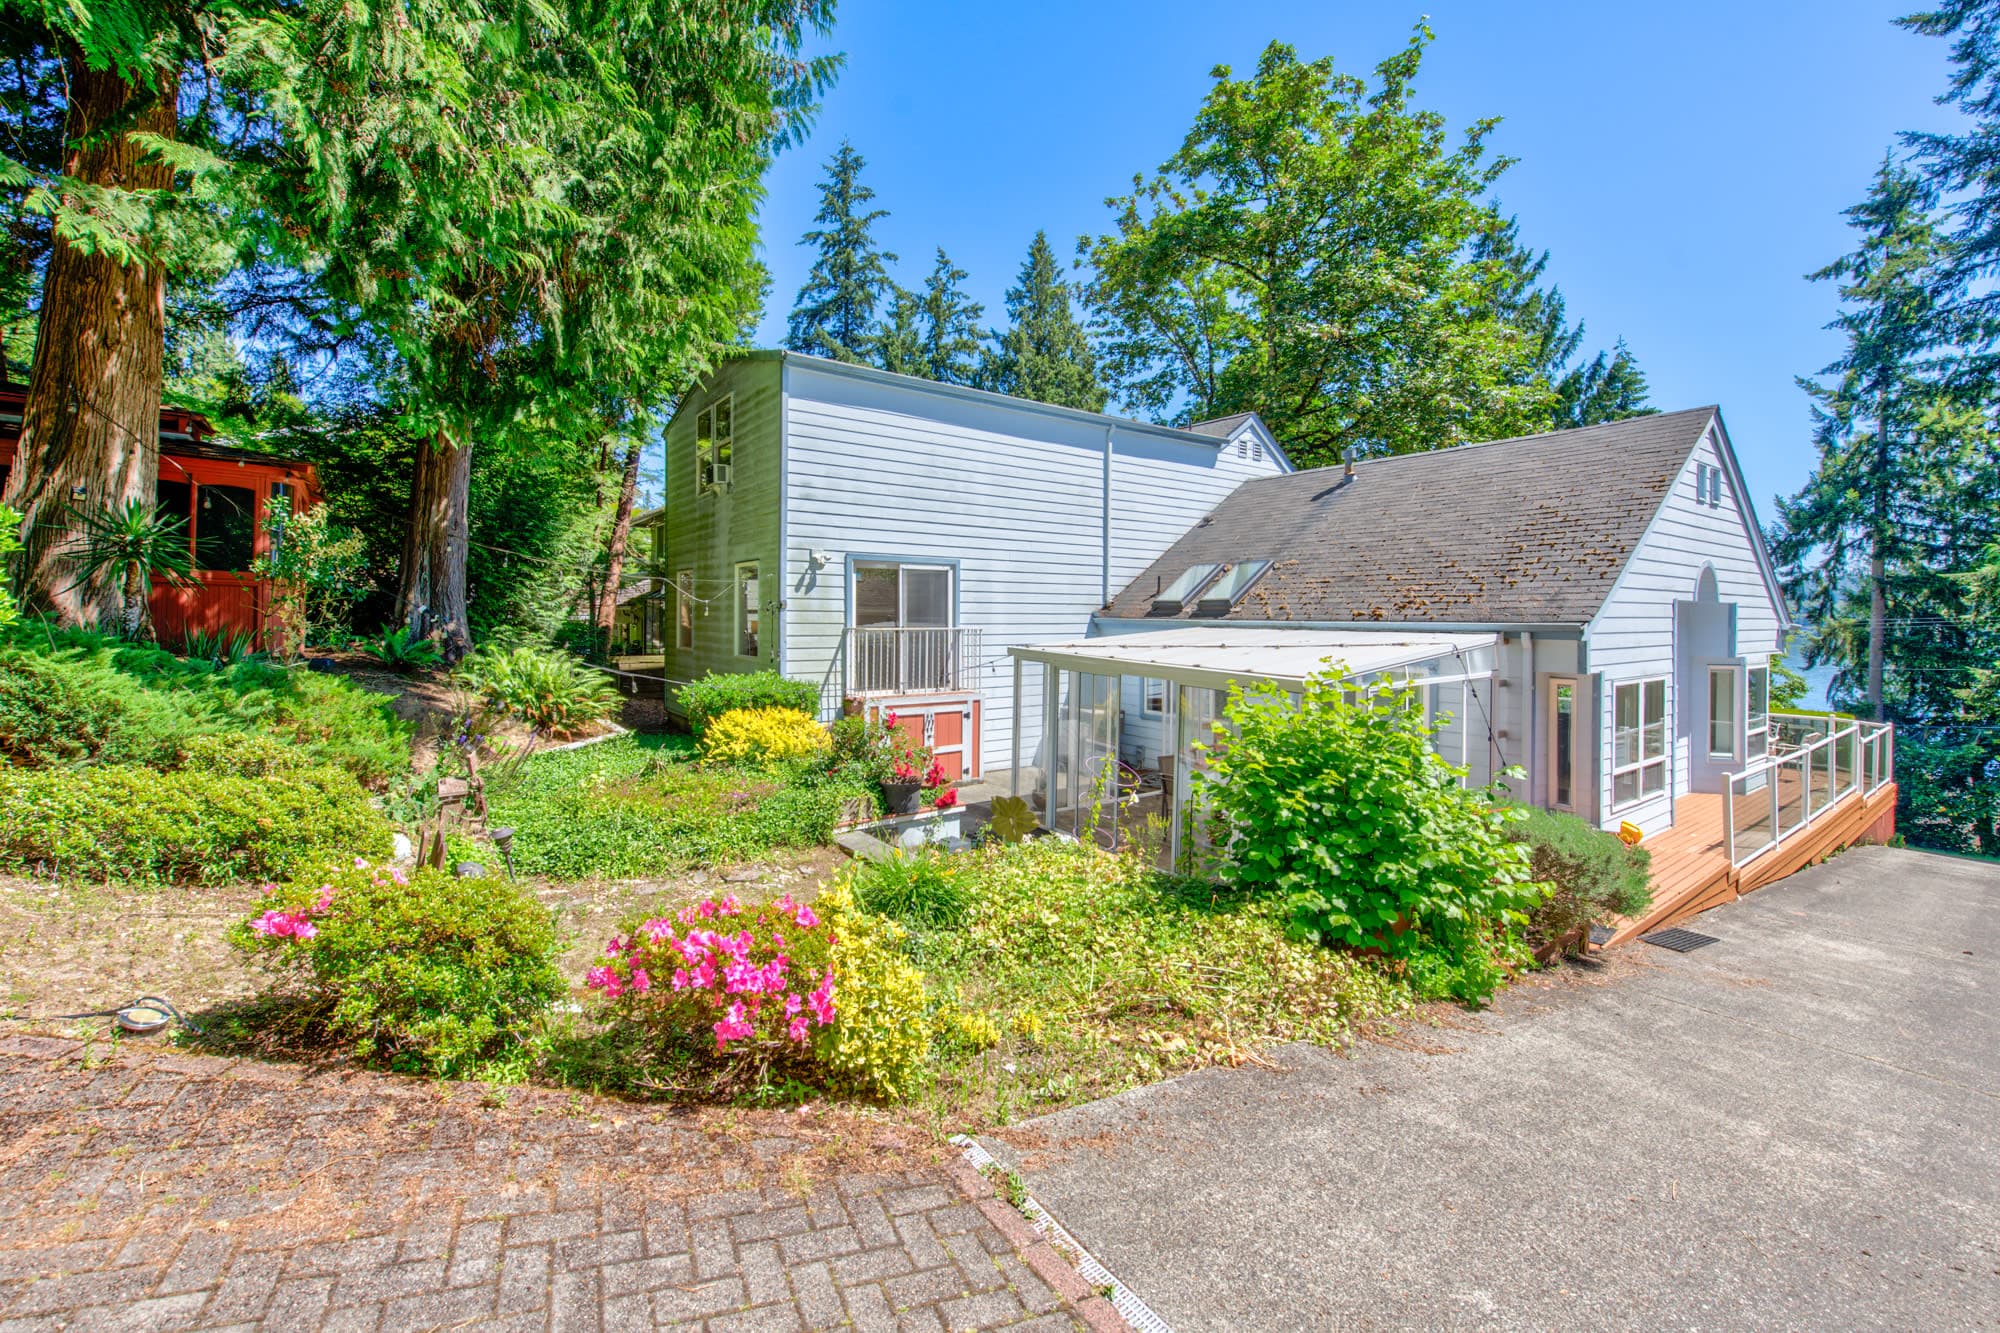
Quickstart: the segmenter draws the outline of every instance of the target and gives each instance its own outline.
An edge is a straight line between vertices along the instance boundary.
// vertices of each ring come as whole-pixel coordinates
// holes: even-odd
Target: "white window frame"
[[[1169,691],[1168,681],[1158,678],[1143,678],[1141,684],[1142,706],[1141,710],[1144,715],[1164,717],[1166,712],[1166,701]]]
[[[897,617],[893,625],[877,624],[866,628],[954,629],[959,627],[959,604],[958,569],[954,563],[939,560],[876,558],[857,558],[851,561],[848,616],[849,626],[854,628],[859,611],[859,586],[864,570],[895,570],[897,575]],[[943,572],[947,579],[947,624],[942,626],[909,624],[908,581],[902,577],[905,571]]]
[[[1703,722],[1707,756],[1712,760],[1733,760],[1737,758],[1739,738],[1742,734],[1743,698],[1739,691],[1742,669],[1735,664],[1715,663],[1707,667],[1708,694]],[[1725,679],[1730,710],[1727,722],[1729,728],[1727,748],[1716,748],[1716,730],[1717,720],[1715,710],[1718,677]]]
[[[734,565],[733,589],[735,608],[735,638],[736,656],[755,660],[761,657],[761,581],[759,563],[755,560],[739,562]],[[757,603],[753,608],[746,594],[757,597]],[[746,590],[745,571],[753,588]],[[756,623],[754,629],[747,623],[753,617]],[[749,651],[744,650],[746,641],[750,644]]]
[[[718,464],[731,469],[731,485],[733,485],[733,394],[725,394],[711,402],[697,414],[695,422],[695,484],[697,496],[720,493],[725,487],[713,477],[713,468]],[[718,431],[716,423],[719,419],[726,422],[726,429]]]
[[[1769,695],[1770,667],[1751,665],[1746,670],[1745,725],[1745,758],[1752,761],[1768,754],[1770,729]]]
[[[1641,804],[1671,791],[1671,739],[1668,734],[1667,677],[1657,676],[1613,683],[1610,733],[1612,738],[1611,797],[1613,812]],[[1620,764],[1618,757],[1620,692],[1634,690],[1638,696],[1637,721],[1632,758]],[[1648,721],[1645,708],[1649,687],[1658,686],[1660,713],[1656,719]],[[1623,800],[1618,797],[1619,777],[1636,773],[1635,794]],[[1648,755],[1646,742],[1649,729],[1658,736],[1658,754]],[[1648,779],[1656,769],[1659,785],[1649,788]]]
[[[676,605],[676,646],[678,651],[691,651],[695,646],[695,615],[694,570],[684,568],[675,575]]]

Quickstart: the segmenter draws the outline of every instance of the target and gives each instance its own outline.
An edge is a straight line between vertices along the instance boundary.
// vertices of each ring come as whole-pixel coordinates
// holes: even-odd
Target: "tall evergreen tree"
[[[1100,412],[1109,397],[1089,335],[1074,315],[1070,287],[1063,279],[1045,231],[1036,232],[1016,284],[1004,296],[1010,327],[992,332],[992,343],[982,358],[979,379],[981,387],[1009,395]]]
[[[926,281],[921,303],[922,375],[943,383],[970,384],[977,378],[980,347],[979,325],[985,309],[966,295],[960,285],[968,276],[967,272],[953,264],[942,247],[938,247],[934,267]]]
[[[1589,362],[1570,368],[1556,382],[1555,425],[1561,429],[1595,425],[1636,416],[1654,414],[1658,410],[1650,405],[1647,378],[1621,337],[1610,352],[1601,351]]]
[[[827,165],[827,177],[820,187],[821,205],[813,220],[821,226],[807,232],[799,243],[816,247],[819,254],[797,296],[788,323],[787,348],[842,361],[880,360],[870,355],[878,307],[897,290],[885,267],[897,257],[877,247],[871,229],[888,211],[868,208],[876,193],[859,179],[866,161],[845,139]]]
[[[1548,250],[1535,252],[1520,243],[1517,218],[1500,218],[1496,210],[1492,224],[1476,238],[1471,251],[1473,260],[1492,266],[1493,279],[1488,286],[1489,310],[1494,317],[1517,330],[1526,343],[1528,356],[1514,365],[1522,385],[1540,385],[1554,389],[1548,425],[1559,429],[1586,426],[1656,412],[1648,403],[1647,379],[1622,339],[1587,362],[1574,363],[1585,336],[1584,324],[1569,324],[1565,299],[1559,288],[1543,281],[1549,260]]]
[[[929,378],[923,326],[923,302],[917,294],[896,286],[890,303],[887,317],[869,339],[872,362],[883,369],[894,373]]]
[[[1972,352],[1963,368],[1974,378],[1988,378],[2000,363],[2000,289],[1978,280],[2000,275],[2000,0],[1942,0],[1933,7],[1896,20],[1908,30],[1949,40],[1953,73],[1939,102],[1957,107],[1971,117],[1972,125],[1959,133],[1909,133],[1904,136],[1938,198],[1950,198],[1954,227],[1945,268],[1956,293],[1948,311],[1954,336]]]
[[[1967,485],[1983,486],[1978,416],[1955,409],[1943,383],[1947,357],[1939,344],[1939,308],[1952,299],[1951,285],[1938,277],[1952,266],[1925,181],[1886,157],[1865,200],[1845,211],[1859,238],[1857,248],[1809,277],[1837,283],[1843,309],[1830,326],[1844,335],[1846,348],[1817,378],[1799,381],[1813,399],[1817,469],[1799,494],[1780,504],[1781,533],[1776,549],[1790,592],[1815,628],[1807,646],[1808,660],[1841,662],[1847,693],[1863,698],[1872,716],[1922,717],[1945,684],[1918,664],[1933,657],[1951,590],[1940,578],[1982,550],[1997,516],[1966,513]],[[1892,665],[1909,673],[1893,690],[1886,677]]]

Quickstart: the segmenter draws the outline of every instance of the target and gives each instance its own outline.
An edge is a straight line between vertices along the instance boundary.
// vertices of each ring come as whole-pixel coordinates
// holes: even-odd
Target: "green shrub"
[[[1278,897],[1306,938],[1404,956],[1431,945],[1463,958],[1488,948],[1491,928],[1519,928],[1547,890],[1531,878],[1529,848],[1508,839],[1506,829],[1522,812],[1495,804],[1495,794],[1461,788],[1462,775],[1430,748],[1430,729],[1408,691],[1380,682],[1355,690],[1337,669],[1307,680],[1297,707],[1282,695],[1233,689],[1201,789],[1232,835],[1223,874],[1233,886]]]
[[[61,875],[104,879],[216,883],[285,876],[301,865],[350,849],[379,855],[388,852],[393,832],[352,775],[333,767],[295,768],[250,776],[198,767],[164,772],[131,764],[73,769],[33,770],[0,768],[0,862],[16,868],[46,867]]]
[[[1572,815],[1524,806],[1524,817],[1508,826],[1508,836],[1531,849],[1530,873],[1535,880],[1552,886],[1550,894],[1529,913],[1528,939],[1538,946],[1559,940],[1600,919],[1638,916],[1651,901],[1649,877],[1650,853],[1642,847],[1628,847],[1620,838]]]
[[[518,780],[489,795],[492,824],[514,826],[516,862],[522,873],[568,879],[641,877],[668,874],[693,866],[737,863],[762,857],[779,848],[827,845],[845,810],[856,802],[873,811],[874,794],[822,773],[815,764],[768,770],[698,766],[690,762],[684,738],[627,736],[577,750],[536,756],[526,762]]]
[[[855,899],[863,910],[926,928],[951,927],[963,922],[972,899],[971,877],[966,871],[966,863],[950,853],[926,849],[911,851],[896,849],[888,859],[857,863],[848,881]]]
[[[773,670],[743,673],[711,673],[681,688],[677,701],[687,717],[691,731],[699,740],[711,719],[734,709],[787,708],[816,716],[819,708],[819,688],[814,682],[788,679]]]
[[[494,710],[520,720],[542,735],[565,736],[606,718],[618,705],[618,691],[610,678],[563,650],[518,644],[510,647],[483,649],[469,656],[459,669],[460,677]]]
[[[810,758],[826,753],[831,748],[827,730],[808,713],[788,708],[731,709],[710,719],[701,735],[700,744],[703,757],[707,762],[760,764]]]
[[[279,981],[287,1022],[300,1037],[343,1045],[357,1058],[402,1070],[454,1076],[519,1076],[531,1054],[523,1040],[538,1016],[568,992],[558,965],[561,943],[554,919],[530,894],[501,877],[460,878],[427,867],[407,875],[351,861],[346,866],[304,875],[266,895],[254,916],[231,929],[231,943],[269,968]]]
[[[299,750],[317,764],[339,764],[367,784],[378,787],[409,766],[409,726],[395,717],[391,701],[340,679],[252,659],[228,665],[185,660],[161,648],[132,645],[83,631],[46,631],[38,627],[15,629],[0,646],[0,757],[17,766],[40,767],[78,763],[172,765],[189,739],[201,735],[264,735]]]
[[[442,649],[431,639],[414,634],[406,625],[385,629],[381,637],[370,644],[370,650],[385,667],[399,672],[412,672],[442,665],[444,658]]]

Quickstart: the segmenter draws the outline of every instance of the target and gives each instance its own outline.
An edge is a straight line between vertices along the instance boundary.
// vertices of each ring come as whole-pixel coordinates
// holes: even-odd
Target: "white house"
[[[1009,648],[1084,633],[1093,613],[1244,482],[1290,472],[1285,455],[1254,415],[1177,430],[784,352],[756,352],[728,363],[684,399],[666,430],[667,485],[657,550],[674,606],[664,648],[669,687],[713,671],[773,670],[818,683],[827,717],[855,698],[911,719],[956,776],[974,777],[1009,753],[1013,729]]]
[[[1705,408],[1297,473],[1244,483],[1129,584],[1095,617],[1093,633],[1109,635],[1195,625],[1489,636],[1496,648],[1491,693],[1477,686],[1465,702],[1490,745],[1490,768],[1523,767],[1522,798],[1612,827],[1629,821],[1649,834],[1672,824],[1676,797],[1721,790],[1722,777],[1768,750],[1768,666],[1790,627],[1789,615],[1718,409]],[[1163,715],[1129,686],[1126,754],[1165,748],[1151,739]],[[1453,757],[1485,771],[1483,757],[1467,750]]]

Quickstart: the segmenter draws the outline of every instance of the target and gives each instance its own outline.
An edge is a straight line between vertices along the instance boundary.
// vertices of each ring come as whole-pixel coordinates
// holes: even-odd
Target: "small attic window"
[[[1203,593],[1193,612],[1195,616],[1218,617],[1227,613],[1271,566],[1271,560],[1241,562],[1231,565],[1221,577]]]
[[[1214,577],[1220,565],[1213,563],[1193,565],[1155,594],[1151,608],[1151,615],[1178,615],[1184,610],[1190,598],[1199,591]]]
[[[1719,467],[1705,463],[1697,463],[1696,494],[1697,503],[1713,508],[1720,506],[1723,483],[1722,471]]]

